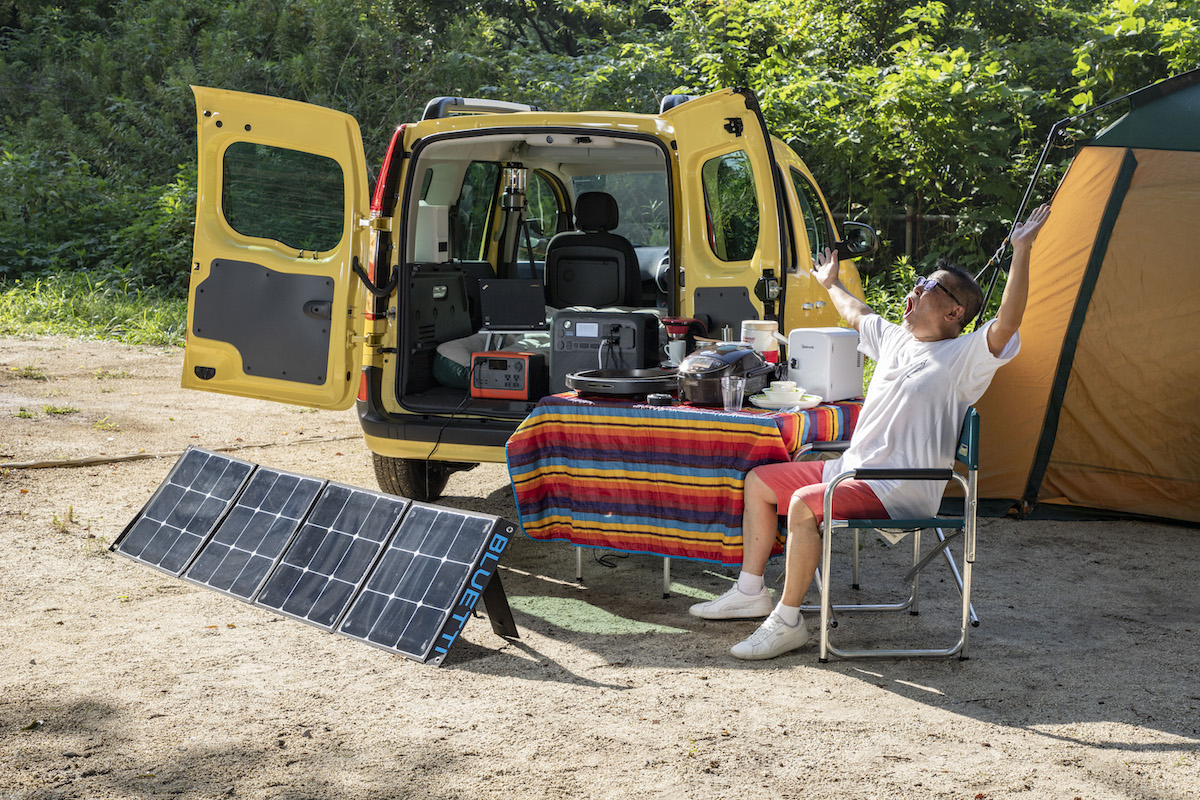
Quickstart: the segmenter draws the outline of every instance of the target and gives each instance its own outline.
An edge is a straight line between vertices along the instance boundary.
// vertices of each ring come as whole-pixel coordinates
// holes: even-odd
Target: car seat
[[[612,232],[619,224],[619,211],[616,201],[611,195],[601,192],[586,192],[577,197],[575,209],[576,230],[556,234],[548,244],[546,255],[546,287],[548,304],[556,308],[579,306],[641,306],[641,275],[636,253],[629,240]]]

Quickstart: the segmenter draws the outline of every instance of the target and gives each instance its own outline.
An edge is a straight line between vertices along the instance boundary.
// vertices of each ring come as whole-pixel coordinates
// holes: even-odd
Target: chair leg
[[[918,598],[920,575],[918,570],[913,576],[912,580],[911,595],[911,604],[908,609],[910,614],[914,616],[919,615],[919,605]],[[920,562],[921,554],[921,530],[917,530],[912,533],[913,539],[913,566],[915,566]]]
[[[852,578],[851,587],[855,590],[860,590],[860,529],[856,528],[853,531],[852,570]]]
[[[961,596],[964,592],[964,578],[953,556],[948,549],[942,551],[949,570],[956,583]],[[979,619],[972,603],[967,603],[967,607],[969,612],[970,625],[977,628],[979,624]],[[940,541],[944,541],[946,538],[942,529],[936,529]]]
[[[971,601],[972,577],[973,560],[968,560],[964,557],[962,580],[963,578],[962,594],[963,606],[961,624],[961,646],[958,652],[959,660],[968,660],[968,641],[969,631],[972,626],[978,624]]]
[[[822,558],[820,570],[820,632],[819,663],[828,663],[829,637],[829,629],[831,613],[830,595],[832,548],[832,521],[828,510],[822,523]]]
[[[831,656],[843,658],[872,658],[942,656],[958,655],[960,660],[967,660],[968,627],[979,624],[970,600],[972,560],[967,560],[965,551],[961,574],[948,547],[941,552],[948,560],[962,599],[962,611],[959,640],[947,648],[929,649],[841,650],[831,641],[830,630],[836,625],[834,614],[838,611],[896,611],[909,610],[911,614],[917,614],[920,571],[914,572],[910,595],[907,601],[891,604],[836,604],[832,602],[830,577],[832,570],[832,530],[823,524],[821,565],[816,575],[820,597],[821,629],[819,661],[826,664]],[[915,530],[910,534],[914,537],[913,566],[921,562],[920,530]],[[934,528],[941,542],[947,538],[942,529]],[[970,537],[964,534],[964,545],[969,548],[972,543]],[[804,606],[802,610],[813,610],[812,606]]]

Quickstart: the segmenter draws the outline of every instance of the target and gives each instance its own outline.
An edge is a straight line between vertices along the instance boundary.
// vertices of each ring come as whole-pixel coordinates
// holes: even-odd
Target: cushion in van
[[[438,382],[446,386],[465,389],[469,387],[471,360],[473,353],[484,352],[487,348],[488,333],[477,333],[469,336],[441,343],[437,347],[433,362],[433,375]],[[494,350],[525,352],[548,351],[550,347],[550,334],[546,332],[529,332],[520,334],[521,338],[514,342],[506,343],[501,346],[493,345]],[[512,336],[497,336],[495,341],[506,342]]]

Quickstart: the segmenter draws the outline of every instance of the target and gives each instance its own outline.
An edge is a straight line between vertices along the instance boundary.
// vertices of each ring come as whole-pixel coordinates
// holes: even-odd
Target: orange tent
[[[1021,330],[1022,351],[1000,371],[977,406],[982,417],[980,497],[1011,501],[1020,514],[1042,504],[1200,522],[1200,342],[1190,338],[1200,332],[1200,69],[1129,94],[1130,110],[1079,150],[1053,197],[1052,213],[1031,253],[1029,302]]]

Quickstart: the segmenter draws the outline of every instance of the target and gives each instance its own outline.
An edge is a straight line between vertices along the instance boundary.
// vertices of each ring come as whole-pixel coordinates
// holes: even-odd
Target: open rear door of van
[[[771,145],[756,97],[750,91],[726,89],[679,104],[660,115],[672,126],[680,174],[683,238],[675,244],[684,288],[683,316],[707,317],[713,328],[728,324],[738,333],[740,321],[775,314],[773,299],[764,304],[759,295],[769,296],[771,287],[764,274],[778,282],[784,268],[786,234],[782,226],[781,207],[782,192]]]
[[[193,86],[197,107],[199,166],[196,224],[190,282],[187,339],[182,386],[330,409],[349,408],[357,393],[361,359],[364,292],[354,267],[366,263],[368,192],[363,145],[357,121],[343,113],[305,103]]]

